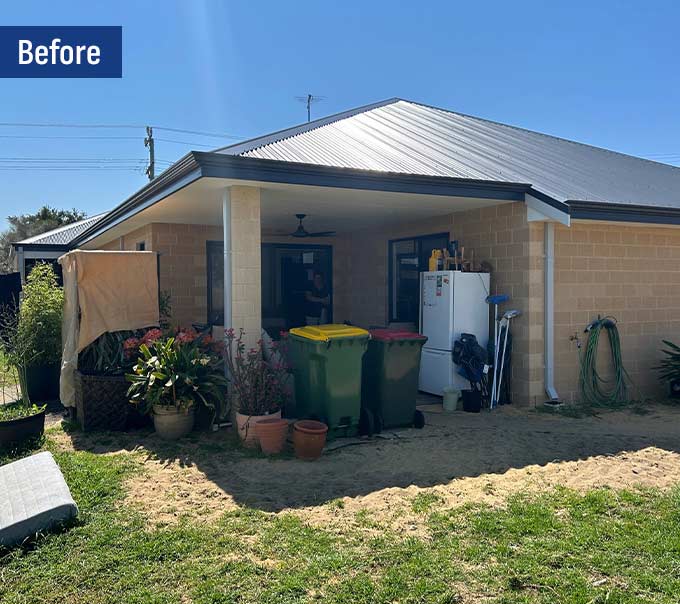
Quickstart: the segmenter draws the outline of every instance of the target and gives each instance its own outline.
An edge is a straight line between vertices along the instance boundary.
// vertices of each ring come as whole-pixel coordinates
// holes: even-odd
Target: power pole
[[[312,121],[311,120],[311,106],[312,100],[313,98],[311,94],[307,94],[307,100],[306,107],[307,105],[308,122]]]
[[[154,145],[153,132],[152,127],[148,126],[146,128],[147,137],[144,140],[145,147],[148,147],[149,151],[149,163],[146,172],[150,182],[155,178],[155,156]]]

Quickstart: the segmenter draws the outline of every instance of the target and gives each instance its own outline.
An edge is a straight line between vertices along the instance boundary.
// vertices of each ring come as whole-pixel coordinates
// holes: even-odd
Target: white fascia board
[[[569,214],[564,212],[537,198],[529,194],[525,194],[525,203],[527,207],[527,218],[528,222],[546,221],[557,222],[566,226],[570,226],[570,218]]]

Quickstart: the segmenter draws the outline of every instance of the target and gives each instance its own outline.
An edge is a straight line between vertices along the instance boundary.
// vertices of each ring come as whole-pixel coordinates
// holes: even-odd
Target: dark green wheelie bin
[[[369,331],[346,325],[329,324],[290,329],[288,346],[295,380],[296,406],[296,415],[300,418],[316,419],[327,424],[329,428],[328,437],[357,435],[361,406],[361,384],[362,362],[369,338]]]
[[[378,432],[383,428],[390,428],[416,425],[422,428],[422,415],[416,409],[421,351],[428,337],[416,333],[385,329],[375,329],[370,331],[371,338],[363,361],[362,384],[362,423],[366,425],[365,432]]]

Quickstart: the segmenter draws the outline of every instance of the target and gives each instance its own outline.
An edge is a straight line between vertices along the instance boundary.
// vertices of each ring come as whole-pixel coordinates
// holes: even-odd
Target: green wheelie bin
[[[329,428],[328,437],[357,435],[361,408],[361,383],[362,361],[369,338],[369,331],[346,325],[331,324],[290,329],[288,340],[288,346],[294,374],[296,398],[296,415],[300,418],[316,419],[327,424]]]
[[[363,360],[362,389],[362,431],[378,433],[383,428],[390,428],[412,426],[423,427],[423,416],[416,408],[421,351],[428,337],[416,333],[385,329],[373,329],[366,354]]]

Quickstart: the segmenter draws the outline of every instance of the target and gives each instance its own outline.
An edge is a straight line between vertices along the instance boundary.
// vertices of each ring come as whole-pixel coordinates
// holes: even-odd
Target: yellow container
[[[340,324],[325,324],[327,325],[309,326],[290,329],[290,333],[297,336],[311,340],[318,341],[327,342],[333,339],[340,338],[352,337],[369,336],[369,332],[361,328]]]
[[[438,261],[442,256],[442,251],[439,249],[433,249],[431,255],[429,259],[428,267],[429,271],[438,271]]]

